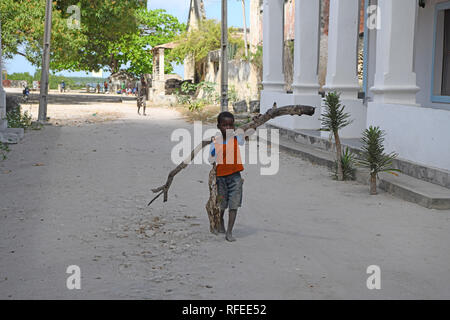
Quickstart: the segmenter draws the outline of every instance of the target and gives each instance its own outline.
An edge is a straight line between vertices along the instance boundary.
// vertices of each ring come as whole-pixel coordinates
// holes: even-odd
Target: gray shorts
[[[217,177],[218,199],[219,205],[221,210],[225,210],[228,208],[231,210],[237,210],[242,205],[243,183],[244,181],[241,177],[240,171],[235,173],[227,176]]]

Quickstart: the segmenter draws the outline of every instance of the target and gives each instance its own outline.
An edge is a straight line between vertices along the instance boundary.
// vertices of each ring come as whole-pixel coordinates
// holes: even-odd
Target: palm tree
[[[339,130],[347,126],[352,123],[352,120],[349,120],[350,114],[344,112],[345,106],[342,106],[340,100],[340,94],[336,92],[331,92],[326,95],[325,100],[325,111],[322,115],[321,120],[322,127],[321,131],[328,131],[334,136],[336,148],[337,164],[337,180],[342,181],[344,180],[342,165],[342,150],[341,143],[339,135]]]
[[[377,195],[377,177],[379,172],[388,172],[395,175],[394,171],[400,172],[400,170],[391,167],[393,160],[399,155],[394,152],[387,154],[384,153],[384,148],[383,144],[384,140],[385,132],[378,127],[371,126],[363,132],[363,136],[361,140],[363,144],[361,154],[357,162],[359,166],[367,168],[370,170],[370,195]]]

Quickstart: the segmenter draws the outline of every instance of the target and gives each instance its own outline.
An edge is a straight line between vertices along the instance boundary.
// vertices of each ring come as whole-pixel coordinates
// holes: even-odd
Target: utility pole
[[[1,15],[0,17],[0,131],[6,129],[7,125],[7,123],[5,119],[6,117],[6,94],[3,88],[2,82],[3,76],[2,52],[1,42]]]
[[[39,112],[38,117],[38,122],[43,123],[47,122],[47,111],[48,95],[49,75],[50,53],[51,30],[52,24],[52,0],[46,0],[45,21],[45,27],[44,36],[43,51],[40,86]]]
[[[222,24],[221,33],[222,33],[221,40],[221,112],[228,111],[228,49],[227,51],[228,45],[228,41],[227,12],[227,0],[222,0],[222,17],[221,26]]]
[[[245,55],[246,59],[248,56],[248,46],[247,33],[246,16],[245,0],[242,0],[243,19],[244,35],[245,53]]]

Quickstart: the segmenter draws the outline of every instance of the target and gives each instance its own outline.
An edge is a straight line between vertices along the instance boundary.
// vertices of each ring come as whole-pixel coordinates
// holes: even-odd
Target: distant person
[[[108,82],[105,81],[104,84],[104,93],[107,93],[108,91]]]
[[[138,87],[137,89],[138,95],[137,100],[138,114],[140,114],[140,108],[143,107],[143,115],[146,116],[146,104],[147,88],[147,84],[143,75],[141,75],[140,80],[138,83]]]
[[[61,83],[61,92],[65,92],[65,82],[64,79]]]
[[[100,93],[100,85],[101,84],[97,83],[97,93]]]
[[[26,100],[30,99],[29,98],[30,91],[28,87],[28,85],[26,85],[23,90],[23,98]]]

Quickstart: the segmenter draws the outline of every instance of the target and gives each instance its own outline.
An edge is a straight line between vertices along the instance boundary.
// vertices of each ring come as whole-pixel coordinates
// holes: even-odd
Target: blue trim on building
[[[430,92],[431,102],[440,103],[450,103],[450,96],[443,96],[439,95],[439,96],[434,95],[434,91],[435,65],[436,43],[437,31],[437,22],[438,12],[444,10],[450,9],[450,1],[448,2],[440,3],[436,4],[436,6],[434,16],[434,29],[433,27],[434,35],[432,53],[432,67],[431,84],[431,88]]]

